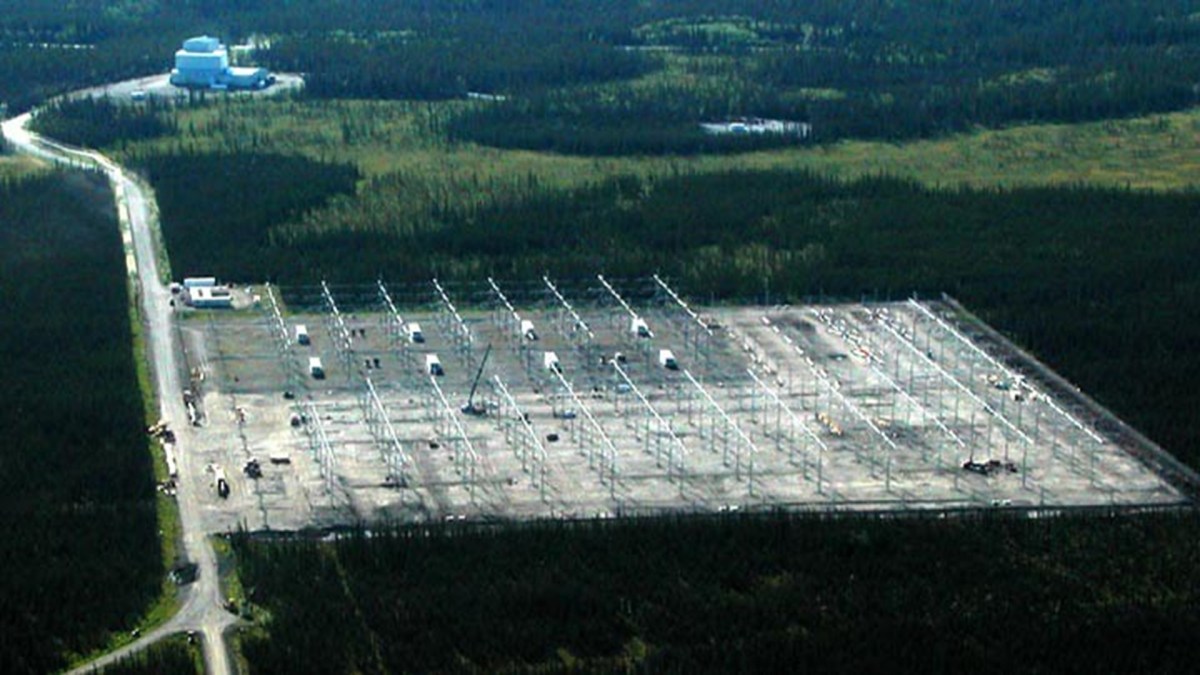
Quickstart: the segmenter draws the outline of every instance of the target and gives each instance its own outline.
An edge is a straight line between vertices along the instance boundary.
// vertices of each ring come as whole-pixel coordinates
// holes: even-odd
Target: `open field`
[[[1181,493],[1134,456],[1153,459],[1156,451],[1117,432],[1061,386],[1048,386],[1023,357],[990,338],[980,346],[956,327],[945,306],[921,303],[710,309],[693,318],[657,284],[632,283],[628,308],[601,285],[561,291],[577,315],[538,285],[510,288],[518,320],[490,287],[446,289],[450,303],[431,311],[434,288],[396,290],[397,316],[382,310],[376,288],[350,288],[322,289],[290,289],[286,319],[265,310],[191,315],[182,325],[189,362],[202,405],[196,464],[222,467],[233,489],[226,500],[208,488],[208,530],[285,530],[379,520],[424,521],[451,518],[589,517],[680,509],[702,511],[783,507],[827,509],[1172,504],[1185,502]],[[489,344],[492,348],[475,399],[487,414],[460,413]],[[653,338],[637,338],[630,329],[634,314],[648,322]],[[427,339],[414,345],[399,321],[419,323]],[[240,471],[250,458],[259,459],[264,475],[254,480]],[[309,357],[320,357],[326,377],[316,380],[307,372]],[[679,370],[661,367],[660,348],[677,355]],[[427,375],[427,355],[437,355],[446,375]],[[297,323],[307,326],[312,345],[292,341]],[[538,340],[521,336],[520,320],[533,321]],[[561,378],[544,364],[546,351],[559,357]],[[458,301],[472,308],[455,315],[449,307]],[[183,479],[212,484],[213,473]],[[259,293],[266,308],[279,291]]]
[[[182,136],[130,144],[127,156],[181,147],[217,150],[245,147],[249,139],[259,151],[277,150],[303,153],[311,157],[356,163],[367,177],[399,172],[432,175],[448,187],[471,179],[485,185],[492,181],[535,177],[542,185],[570,188],[618,174],[663,175],[684,171],[701,173],[737,169],[809,169],[846,178],[883,174],[914,179],[931,186],[970,186],[1095,185],[1165,190],[1190,188],[1200,184],[1200,109],[1140,118],[1085,123],[1028,125],[905,143],[846,141],[815,147],[746,153],[741,155],[656,158],[586,158],[446,143],[436,131],[447,115],[469,103],[267,101],[254,100],[178,110]]]
[[[45,165],[41,163],[37,160],[26,156],[0,156],[0,180],[20,177],[45,170]]]

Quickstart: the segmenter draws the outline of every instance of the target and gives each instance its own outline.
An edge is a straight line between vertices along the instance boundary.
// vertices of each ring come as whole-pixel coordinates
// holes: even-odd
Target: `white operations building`
[[[189,38],[175,54],[175,67],[171,72],[170,83],[177,86],[190,88],[225,89],[260,89],[266,87],[273,80],[265,68],[248,68],[230,67],[228,51],[218,38],[207,36]]]

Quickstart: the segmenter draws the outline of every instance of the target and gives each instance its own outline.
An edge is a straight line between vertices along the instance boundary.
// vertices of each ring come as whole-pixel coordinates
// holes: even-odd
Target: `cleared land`
[[[37,160],[26,156],[0,156],[0,180],[16,178],[45,170],[46,166]]]
[[[188,88],[176,86],[170,83],[170,74],[166,73],[94,87],[73,93],[71,97],[107,97],[120,102],[129,102],[136,91],[142,99],[156,99],[162,101],[187,101],[190,96],[218,97],[222,96],[241,97],[253,97],[272,96],[299,89],[303,85],[300,76],[294,74],[274,73],[277,82],[266,88],[258,90],[236,90],[220,92],[197,90],[191,93]]]
[[[1184,496],[1137,457],[1154,459],[1154,448],[1099,430],[1101,417],[1069,391],[1041,380],[1044,373],[1010,347],[956,326],[952,310],[935,302],[706,309],[692,316],[655,282],[635,282],[608,291],[599,283],[561,290],[575,315],[543,285],[496,286],[521,316],[519,320],[490,286],[446,289],[446,302],[430,287],[389,290],[397,315],[384,310],[379,288],[290,289],[288,310],[277,319],[271,309],[279,289],[255,289],[261,308],[229,313],[197,313],[181,323],[201,413],[193,466],[213,465],[208,475],[183,477],[207,487],[207,529],[292,529],[386,519],[404,521],[455,518],[589,517],[677,509],[707,511],[780,507],[827,509],[1174,504]],[[461,413],[488,345],[491,350],[474,400],[487,410],[482,416]],[[233,488],[225,500],[213,489],[219,466]],[[326,377],[315,380],[307,370],[310,357],[320,357]],[[420,323],[426,341],[414,344],[402,326]],[[263,476],[253,479],[241,470],[250,458],[259,459]],[[638,337],[631,328],[634,316],[644,319],[653,337]],[[428,355],[438,356],[446,375],[428,375]],[[306,325],[312,344],[295,344],[295,325]],[[679,370],[662,367],[662,348],[676,355]],[[547,351],[557,355],[562,377],[546,366]],[[525,337],[519,321],[531,321],[539,339]]]
[[[468,144],[448,144],[436,131],[450,114],[472,103],[270,101],[264,100],[231,100],[221,105],[182,109],[177,113],[183,136],[131,143],[125,156],[178,147],[220,150],[241,147],[252,138],[257,149],[301,152],[311,157],[353,162],[369,177],[400,171],[437,175],[437,182],[451,186],[469,180],[486,186],[491,181],[534,176],[546,186],[572,187],[616,174],[663,175],[682,170],[706,172],[734,169],[810,169],[847,178],[883,174],[915,179],[928,185],[1014,186],[1082,184],[1153,189],[1183,189],[1199,185],[1200,109],[1137,118],[1077,124],[1033,124],[905,143],[846,141],[817,147],[745,153],[740,155],[649,158],[583,158],[516,150],[501,150]]]

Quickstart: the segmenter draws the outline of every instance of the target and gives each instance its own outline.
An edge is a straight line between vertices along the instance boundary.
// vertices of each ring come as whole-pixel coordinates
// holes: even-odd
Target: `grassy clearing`
[[[278,230],[277,234],[294,240],[344,231],[391,232],[399,222],[416,229],[440,227],[431,214],[453,207],[470,209],[511,202],[543,190],[565,190],[594,185],[614,176],[658,179],[684,174],[710,175],[731,170],[769,171],[802,169],[847,180],[865,176],[889,175],[915,180],[929,186],[1013,187],[1090,185],[1165,191],[1195,188],[1200,181],[1200,109],[1136,119],[1071,125],[1030,125],[901,144],[859,141],[731,155],[589,158],[448,142],[441,131],[452,114],[476,103],[224,99],[216,104],[177,111],[179,135],[132,143],[115,155],[136,165],[139,157],[193,152],[301,154],[314,159],[356,165],[362,176],[355,195],[336,199]]]
[[[438,130],[448,116],[468,103],[270,101],[253,99],[179,111],[181,136],[132,143],[122,155],[126,157],[180,148],[227,150],[233,148],[296,152],[318,159],[352,162],[369,178],[400,172],[423,176],[429,182],[452,186],[474,181],[538,180],[544,186],[570,188],[620,174],[654,176],[685,172],[707,173],[730,169],[809,169],[845,178],[883,174],[912,178],[931,186],[1026,186],[1086,184],[1159,190],[1187,189],[1200,183],[1200,109],[1141,118],[1070,125],[1055,124],[1029,125],[900,144],[852,141],[817,147],[748,153],[733,156],[589,158],[445,143]]]
[[[209,540],[217,558],[220,577],[220,586],[222,598],[226,599],[236,606],[241,608],[247,599],[247,595],[238,573],[234,551],[227,537],[221,536],[211,536]]]
[[[48,168],[43,162],[30,157],[18,155],[12,156],[0,156],[0,180],[11,179],[44,171]]]
[[[882,173],[911,178],[931,186],[1051,186],[1084,184],[1158,190],[1189,189],[1200,183],[1200,110],[1193,110],[1144,118],[1070,125],[1031,125],[998,130],[986,130],[943,139],[902,144],[848,142],[787,157],[786,153],[768,154],[750,159],[768,165],[789,166],[794,159],[804,166],[846,177]]]

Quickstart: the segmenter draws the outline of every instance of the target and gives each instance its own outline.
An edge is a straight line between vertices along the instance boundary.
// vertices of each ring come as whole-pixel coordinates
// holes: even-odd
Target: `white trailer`
[[[631,324],[631,331],[636,337],[643,338],[652,338],[653,336],[646,322],[639,317],[633,317]]]
[[[533,322],[529,320],[521,320],[520,327],[521,333],[527,340],[532,341],[538,340],[538,336],[535,330]]]
[[[672,351],[667,349],[660,349],[658,358],[660,366],[669,370],[678,370],[679,368],[676,358]]]
[[[178,467],[175,455],[173,443],[164,443],[163,445],[168,474],[171,479],[178,479]]]
[[[312,377],[319,380],[325,378],[325,372],[320,357],[310,357],[309,362],[309,372]]]

